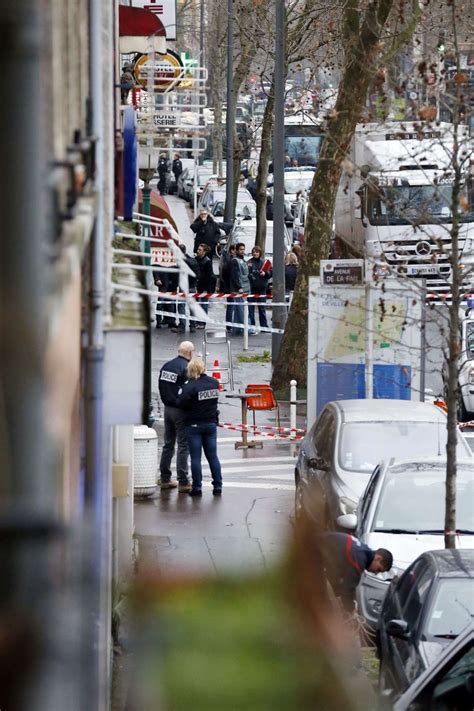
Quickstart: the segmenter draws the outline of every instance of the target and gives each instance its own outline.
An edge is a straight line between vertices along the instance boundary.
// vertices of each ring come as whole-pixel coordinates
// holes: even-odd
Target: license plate
[[[440,271],[438,266],[434,265],[407,265],[407,273],[409,276],[430,275],[439,275]]]

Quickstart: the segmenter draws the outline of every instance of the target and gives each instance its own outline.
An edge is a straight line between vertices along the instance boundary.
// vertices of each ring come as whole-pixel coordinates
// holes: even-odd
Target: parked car
[[[198,205],[200,201],[201,196],[206,186],[213,176],[212,170],[201,166],[198,168],[197,180],[193,181],[189,188],[188,195],[188,200],[192,207],[194,204],[194,193],[196,188],[196,205]]]
[[[401,453],[405,456],[435,456],[445,451],[446,439],[446,414],[438,407],[430,403],[385,399],[368,400],[343,400],[327,403],[313,426],[302,441],[295,469],[295,513],[298,517],[303,511],[324,526],[334,527],[339,516],[354,512],[374,469],[380,462]],[[471,457],[472,453],[464,437],[458,433],[459,457]]]
[[[237,194],[237,201],[235,209],[235,217],[244,220],[249,220],[256,221],[256,204],[254,200],[249,201],[246,195],[241,195]],[[216,222],[223,222],[225,211],[225,199],[220,201],[220,199],[215,202],[210,211],[210,213]]]
[[[409,460],[390,459],[376,467],[365,491],[359,502],[356,514],[346,514],[337,519],[338,525],[352,531],[359,540],[373,549],[386,548],[392,552],[394,560],[392,570],[385,574],[375,576],[367,571],[363,571],[357,591],[358,610],[370,626],[375,629],[391,579],[405,570],[417,556],[426,551],[442,547],[444,543],[444,529],[446,476],[446,457],[439,456],[434,458],[413,458]],[[474,461],[472,457],[458,460],[456,484],[457,500],[456,527],[456,547],[461,549],[474,547]]]
[[[382,609],[377,629],[377,645],[380,662],[380,690],[386,696],[389,692],[392,699],[398,696],[427,668],[434,663],[445,647],[462,632],[474,616],[474,550],[437,550],[425,553],[418,557],[399,579],[390,585]]]
[[[284,180],[284,200],[285,222],[288,224],[292,224],[294,217],[294,210],[298,200],[298,195],[310,191],[315,171],[315,167],[306,166],[303,168],[289,168],[285,169]],[[269,175],[269,185],[267,193],[268,197],[267,202],[267,215],[268,219],[273,219],[273,175]]]
[[[211,213],[216,203],[221,203],[222,208],[225,204],[226,192],[226,185],[216,180],[212,180],[206,185],[199,202],[199,209],[205,208]],[[255,202],[247,189],[239,187],[237,193],[237,204],[242,203],[253,205],[255,211]]]
[[[384,697],[392,711],[422,711],[430,709],[444,711],[460,711],[474,708],[474,625],[470,624],[457,638],[449,643],[433,664],[426,669],[401,696],[393,705],[388,694]]]
[[[178,180],[177,191],[177,196],[187,200],[189,195],[189,190],[193,182],[194,176],[194,166],[190,166],[186,168],[185,167]]]

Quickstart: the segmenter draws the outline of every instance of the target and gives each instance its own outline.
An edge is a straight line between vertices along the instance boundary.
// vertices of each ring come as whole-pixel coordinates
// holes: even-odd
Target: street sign
[[[325,285],[336,286],[359,285],[363,283],[364,279],[364,261],[356,259],[349,259],[347,260],[321,260],[321,267],[322,283]]]

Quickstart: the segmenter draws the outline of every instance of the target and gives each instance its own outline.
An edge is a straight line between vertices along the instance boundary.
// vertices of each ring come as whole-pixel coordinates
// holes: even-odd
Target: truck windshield
[[[376,225],[396,225],[450,223],[452,219],[451,207],[452,203],[452,185],[424,185],[420,186],[394,186],[380,187],[369,192],[368,201],[368,217],[371,224]],[[464,189],[461,196],[460,207],[460,216],[461,222],[472,222],[474,218],[474,191],[471,185],[469,191]]]

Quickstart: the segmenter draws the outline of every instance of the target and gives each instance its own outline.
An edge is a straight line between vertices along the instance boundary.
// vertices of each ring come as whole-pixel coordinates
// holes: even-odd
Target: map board
[[[319,277],[312,277],[309,286],[308,339],[308,428],[312,425],[324,405],[331,400],[364,398],[367,373],[367,342],[368,324],[372,335],[373,389],[373,398],[420,399],[421,301],[416,285],[400,284],[395,280],[386,280],[381,284],[371,284],[372,319],[368,319],[366,304],[367,295],[365,286],[352,286],[336,287],[321,285]]]

